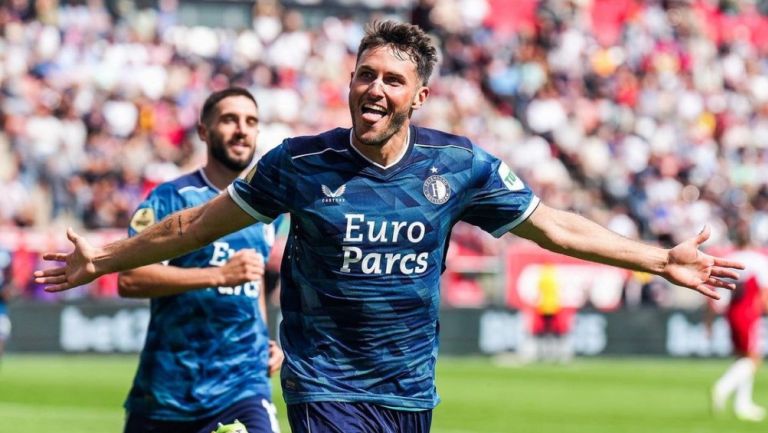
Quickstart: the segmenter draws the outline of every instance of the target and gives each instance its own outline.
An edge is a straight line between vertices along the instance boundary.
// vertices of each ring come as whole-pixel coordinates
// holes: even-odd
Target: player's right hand
[[[221,281],[219,285],[230,287],[252,281],[258,281],[263,278],[265,266],[263,256],[252,249],[247,249],[239,251],[232,256],[227,263],[220,267],[221,277]]]
[[[89,283],[99,276],[93,260],[98,251],[82,237],[74,232],[73,228],[68,228],[66,235],[75,248],[70,254],[49,252],[43,253],[43,260],[63,263],[63,266],[42,270],[34,271],[35,283],[45,284],[44,290],[50,292],[57,292],[66,290]]]

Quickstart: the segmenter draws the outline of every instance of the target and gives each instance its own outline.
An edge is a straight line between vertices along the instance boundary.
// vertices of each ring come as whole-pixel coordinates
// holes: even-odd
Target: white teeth
[[[382,107],[375,105],[365,104],[361,107],[364,109],[375,111],[379,113],[386,114],[386,109]]]

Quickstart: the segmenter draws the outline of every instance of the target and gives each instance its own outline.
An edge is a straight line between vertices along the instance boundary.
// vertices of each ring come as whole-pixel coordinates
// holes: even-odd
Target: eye
[[[389,77],[385,79],[385,83],[388,85],[393,86],[400,86],[404,84],[403,80],[397,77]]]

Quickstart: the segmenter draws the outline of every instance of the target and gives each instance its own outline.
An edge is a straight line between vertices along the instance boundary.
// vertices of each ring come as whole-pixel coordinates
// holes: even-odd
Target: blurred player
[[[724,411],[729,398],[734,395],[733,407],[735,415],[740,419],[750,421],[763,421],[766,416],[766,410],[753,402],[753,387],[756,372],[762,361],[762,349],[759,338],[760,336],[759,327],[762,314],[768,309],[768,258],[762,253],[758,252],[750,242],[749,224],[744,220],[736,229],[735,243],[737,250],[728,257],[745,264],[745,268],[741,273],[739,280],[731,295],[726,311],[726,317],[730,327],[733,349],[737,359],[716,382],[711,391],[712,407],[716,413]]]
[[[10,251],[0,248],[0,360],[2,360],[6,343],[10,337],[11,331],[11,322],[8,315],[7,304],[11,297],[14,290],[12,280],[12,256]]]
[[[538,285],[539,296],[531,314],[531,331],[536,344],[536,356],[538,360],[565,363],[572,359],[572,351],[568,337],[573,312],[566,312],[561,302],[560,295],[560,289],[557,279],[557,272],[554,265],[548,264],[541,267]]]
[[[411,114],[425,102],[430,92],[427,82],[438,56],[432,40],[416,26],[379,21],[368,28],[358,50],[355,70],[350,74],[349,99],[352,129],[337,128],[315,136],[288,139],[264,156],[245,180],[236,180],[224,193],[202,206],[175,213],[136,237],[97,248],[69,229],[68,236],[76,248],[71,254],[47,253],[45,258],[66,263],[61,267],[36,272],[36,281],[46,284],[49,291],[68,290],[103,274],[177,256],[258,221],[269,222],[282,213],[291,213],[291,228],[281,269],[281,342],[287,355],[281,379],[292,433],[429,432],[433,408],[439,403],[434,381],[438,346],[439,283],[451,229],[459,220],[474,224],[498,237],[510,231],[551,250],[584,259],[651,272],[709,296],[718,296],[712,287],[732,287],[723,279],[737,276],[730,268],[739,264],[700,253],[698,246],[708,238],[708,230],[668,250],[626,239],[578,215],[547,207],[505,164],[473,144],[470,139],[411,125]]]
[[[157,431],[207,433],[216,429],[219,422],[226,424],[238,419],[253,433],[279,432],[272,403],[269,375],[279,369],[283,352],[268,338],[263,278],[265,257],[269,255],[274,236],[271,226],[259,223],[219,238],[205,247],[174,258],[165,264],[154,264],[119,274],[119,294],[125,297],[151,298],[151,317],[147,338],[133,385],[125,404],[128,416],[124,432],[133,433]],[[215,197],[251,163],[256,149],[259,121],[256,101],[248,91],[240,88],[230,88],[211,94],[204,104],[198,126],[198,135],[208,145],[207,163],[199,170],[158,186],[135,212],[130,223],[129,233],[132,237],[173,212],[204,203]]]

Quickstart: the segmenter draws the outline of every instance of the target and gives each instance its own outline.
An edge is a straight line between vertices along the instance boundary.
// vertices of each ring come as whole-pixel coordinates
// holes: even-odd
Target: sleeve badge
[[[508,167],[506,163],[502,162],[501,163],[498,169],[498,173],[501,179],[507,188],[511,191],[517,191],[521,190],[525,188],[523,181]]]
[[[133,216],[130,222],[130,226],[134,231],[139,232],[154,224],[156,221],[154,210],[151,208],[143,208],[136,211]]]

